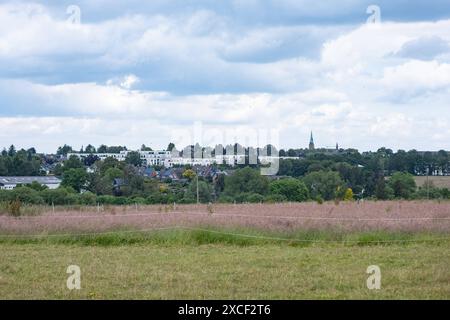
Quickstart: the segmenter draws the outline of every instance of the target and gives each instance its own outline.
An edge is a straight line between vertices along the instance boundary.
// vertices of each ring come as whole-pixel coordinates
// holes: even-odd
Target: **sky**
[[[77,149],[88,144],[127,145],[131,150],[145,144],[155,149],[165,148],[172,141],[179,147],[198,142],[204,146],[237,142],[245,145],[259,146],[269,143],[285,149],[307,147],[312,130],[317,147],[334,147],[336,143],[345,148],[356,148],[363,151],[381,148],[429,150],[450,149],[450,0],[421,1],[361,0],[320,1],[314,0],[241,0],[219,1],[197,0],[127,0],[81,0],[77,1],[0,1],[0,148],[13,144],[19,148],[35,147],[42,152],[55,152],[58,146],[68,144]]]

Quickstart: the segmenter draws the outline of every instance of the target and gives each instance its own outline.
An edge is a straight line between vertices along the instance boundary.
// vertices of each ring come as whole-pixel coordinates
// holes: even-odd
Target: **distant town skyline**
[[[277,130],[279,134],[276,145],[284,149],[306,147],[312,129],[317,147],[332,147],[338,142],[340,146],[365,151],[380,148],[429,150],[450,149],[450,116],[448,103],[450,95],[450,7],[445,0],[381,1],[356,0],[318,2],[313,0],[193,1],[170,0],[147,2],[110,0],[106,6],[94,1],[52,1],[6,0],[0,6],[0,146],[34,147],[47,153],[66,143],[77,148],[87,144],[125,145],[136,149],[143,143],[158,149],[165,147],[177,133],[189,131],[198,120],[206,128],[222,132],[227,130],[236,134],[236,141],[244,145],[250,130]],[[224,143],[210,138],[205,144]]]

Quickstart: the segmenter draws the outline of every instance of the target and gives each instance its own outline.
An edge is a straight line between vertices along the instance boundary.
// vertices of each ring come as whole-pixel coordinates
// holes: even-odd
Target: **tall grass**
[[[250,229],[221,229],[205,227],[201,229],[188,229],[178,228],[167,230],[144,232],[128,232],[131,230],[123,230],[102,234],[76,234],[72,235],[44,234],[36,236],[0,236],[0,243],[29,244],[37,244],[41,243],[52,244],[111,246],[140,244],[141,245],[200,245],[221,244],[239,246],[268,245],[267,244],[286,246],[305,247],[315,245],[338,246],[365,246],[380,245],[384,246],[397,245],[411,245],[422,242],[437,245],[449,245],[450,239],[445,234],[415,233],[398,233],[380,232],[348,233],[324,231],[319,230],[313,231],[304,231],[300,230],[291,233],[267,232]]]
[[[342,203],[336,205],[330,202],[321,205],[314,203],[255,204],[223,205],[212,204],[204,205],[125,206],[65,207],[24,206],[20,208],[21,217],[0,216],[0,241],[16,241],[23,242],[44,241],[60,243],[82,243],[105,245],[113,245],[135,243],[166,243],[205,244],[222,243],[238,245],[273,243],[281,243],[299,246],[305,246],[315,242],[334,242],[369,245],[391,242],[404,243],[418,239],[422,241],[421,235],[425,235],[450,237],[450,203],[393,201],[387,202]],[[85,236],[77,236],[77,234],[88,234]]]

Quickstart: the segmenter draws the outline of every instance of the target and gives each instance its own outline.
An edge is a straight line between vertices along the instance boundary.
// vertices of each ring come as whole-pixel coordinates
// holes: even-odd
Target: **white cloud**
[[[284,134],[283,146],[301,146],[311,130],[316,131],[318,140],[332,146],[337,140],[345,145],[368,149],[384,145],[407,148],[449,148],[448,136],[450,87],[450,55],[443,49],[450,41],[450,19],[434,22],[384,23],[377,25],[346,26],[294,25],[236,25],[227,17],[207,9],[177,14],[126,15],[95,23],[69,24],[44,5],[2,4],[0,12],[0,124],[14,134],[0,136],[0,145],[33,141],[44,146],[66,143],[77,144],[96,143],[125,144],[155,143],[164,146],[172,129],[188,130],[196,120],[217,129],[232,128],[237,132],[254,129],[278,128]],[[300,8],[311,2],[282,1],[283,8]],[[259,2],[239,3],[234,8],[258,9]],[[307,9],[312,14],[325,9],[322,3]],[[421,45],[435,46],[428,51],[417,52]],[[348,0],[340,12],[356,3]],[[326,17],[334,12],[327,7]]]
[[[413,60],[397,66],[385,68],[383,77],[381,81],[388,88],[398,88],[404,90],[420,90],[446,88],[450,85],[450,64],[444,63],[439,63],[436,61],[425,61]]]
[[[132,74],[130,74],[125,76],[117,78],[110,79],[105,83],[110,86],[114,85],[118,86],[124,89],[130,89],[136,84],[140,82],[140,79],[136,76]]]
[[[419,59],[427,60],[431,60],[438,56],[448,54],[450,53],[450,42],[445,40],[438,36],[433,35],[431,36],[425,36],[417,38],[405,43],[398,52],[395,53],[395,56],[406,58]]]

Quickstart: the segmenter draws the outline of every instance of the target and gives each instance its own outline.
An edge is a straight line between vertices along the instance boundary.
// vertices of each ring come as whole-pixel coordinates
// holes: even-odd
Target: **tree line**
[[[55,190],[50,190],[35,183],[31,185],[18,187],[14,190],[0,192],[0,202],[7,202],[17,199],[25,203],[62,205],[67,204],[121,204],[193,203],[197,202],[197,188],[199,202],[226,202],[230,203],[253,202],[310,201],[350,201],[362,199],[450,199],[449,189],[436,187],[431,183],[417,188],[413,175],[436,173],[449,174],[449,154],[444,151],[433,153],[421,153],[413,150],[408,152],[399,151],[395,153],[388,149],[383,148],[375,152],[360,153],[351,149],[332,152],[319,150],[314,152],[304,150],[300,159],[280,159],[278,176],[268,177],[260,175],[258,165],[216,166],[228,172],[205,177],[197,177],[195,169],[188,166],[184,167],[183,180],[157,179],[145,177],[139,172],[141,163],[138,155],[131,152],[123,163],[111,157],[101,162],[93,153],[81,160],[74,156],[56,165],[53,173],[62,178],[62,186]],[[17,151],[12,145],[8,150],[4,149],[0,157],[0,175],[37,175],[44,174],[41,169],[42,162],[49,161],[45,156],[37,154],[34,148]],[[66,145],[57,149],[61,152],[70,152],[71,148]],[[88,145],[84,150],[94,151],[93,147]],[[111,151],[111,147],[100,146]]]
[[[197,177],[194,170],[186,169],[182,176],[186,178],[182,181],[158,180],[145,178],[138,174],[134,166],[111,158],[99,163],[99,169],[92,173],[88,173],[81,167],[66,168],[63,174],[63,184],[57,189],[51,190],[37,183],[18,187],[13,190],[0,190],[0,203],[12,203],[16,201],[29,204],[66,205],[87,205],[106,204],[111,205],[193,203],[197,202],[197,187],[198,189],[198,200],[202,203],[218,202],[223,203],[271,203],[288,201],[293,202],[316,201],[320,204],[324,201],[355,201],[365,197],[364,193],[356,194],[350,186],[350,182],[341,176],[338,171],[328,171],[320,170],[311,172],[300,178],[290,177],[275,179],[260,175],[259,170],[248,167],[238,169],[228,176],[220,175],[214,178]],[[417,188],[414,178],[411,174],[398,172],[378,185],[373,196],[366,196],[366,199],[450,199],[450,191],[429,186]]]

